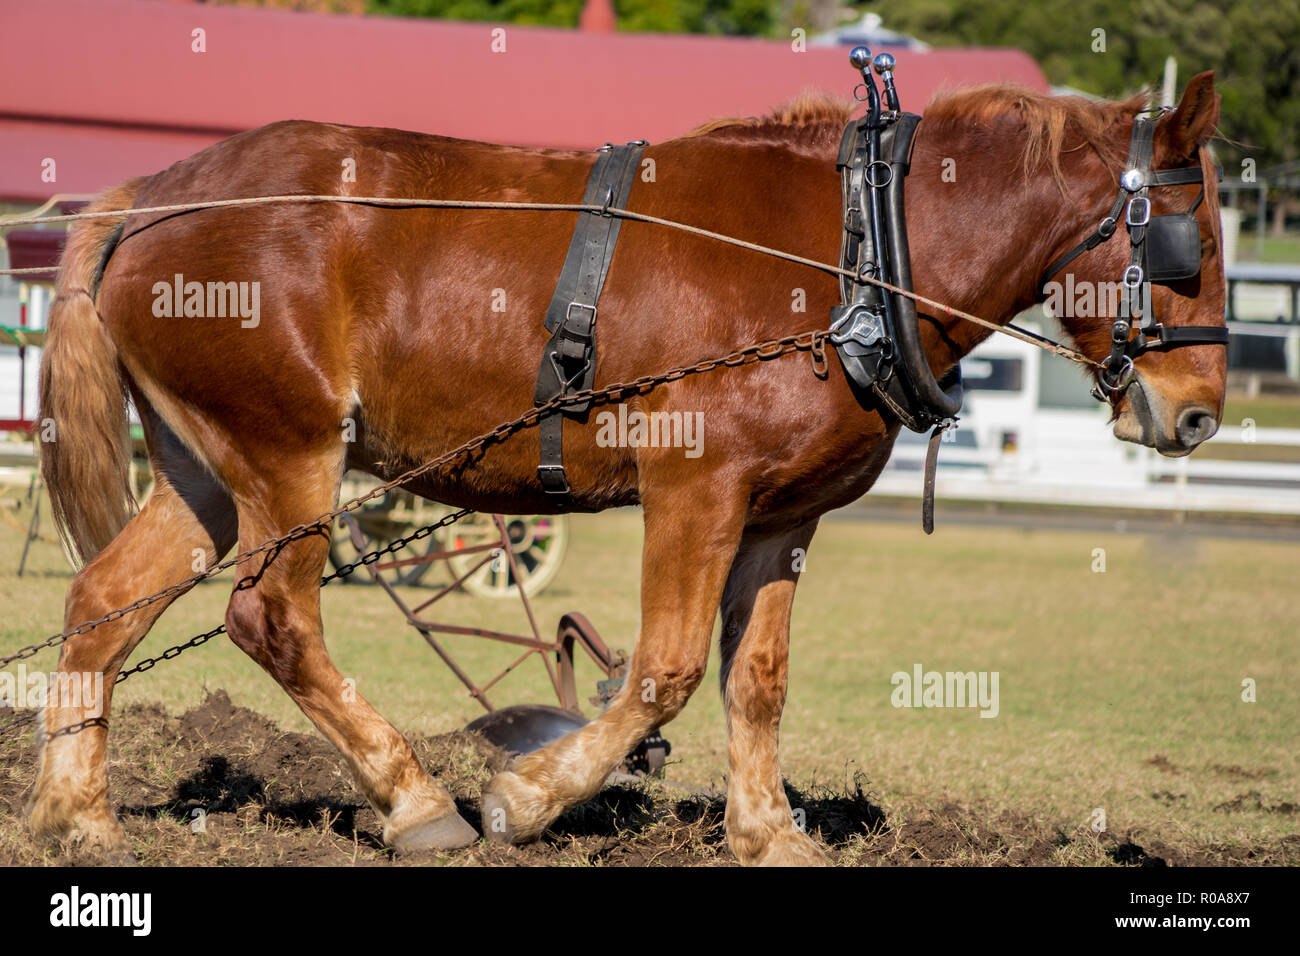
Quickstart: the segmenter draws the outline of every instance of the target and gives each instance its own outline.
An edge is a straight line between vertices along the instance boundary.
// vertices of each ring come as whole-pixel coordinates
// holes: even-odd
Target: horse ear
[[[1200,148],[1207,143],[1217,128],[1220,109],[1220,97],[1214,90],[1214,71],[1207,71],[1196,75],[1189,82],[1176,109],[1161,120],[1158,129],[1160,144],[1171,162],[1196,158]]]

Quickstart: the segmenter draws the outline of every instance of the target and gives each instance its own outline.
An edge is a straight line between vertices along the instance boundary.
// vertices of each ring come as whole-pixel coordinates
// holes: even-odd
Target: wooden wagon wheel
[[[563,561],[568,539],[568,518],[563,515],[549,516],[502,516],[524,592],[530,596],[537,594],[553,581]],[[482,596],[499,598],[510,597],[516,583],[510,562],[500,555],[464,581],[463,587],[472,593]],[[467,516],[451,528],[448,543],[449,549],[472,546],[496,540],[498,532],[491,515],[477,513]],[[450,557],[449,562],[457,576],[469,570],[478,559],[478,554]]]

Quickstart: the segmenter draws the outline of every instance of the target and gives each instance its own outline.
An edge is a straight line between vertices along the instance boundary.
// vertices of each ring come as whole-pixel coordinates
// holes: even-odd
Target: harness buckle
[[[565,322],[566,329],[576,332],[585,337],[589,337],[596,321],[597,311],[597,306],[570,300],[566,309]],[[574,308],[589,310],[590,318],[586,320],[584,326],[574,326],[573,312]],[[579,318],[579,323],[584,321]]]
[[[1097,227],[1097,232],[1104,240],[1109,238],[1116,230],[1118,223],[1114,217],[1106,216]]]
[[[1122,281],[1123,286],[1130,290],[1136,290],[1142,285],[1144,278],[1144,272],[1141,266],[1137,264],[1133,264],[1126,268],[1123,274]]]
[[[1126,223],[1128,227],[1144,226],[1149,223],[1151,216],[1151,205],[1148,197],[1134,196],[1129,201],[1126,214]],[[1135,213],[1135,206],[1141,209],[1140,219]]]
[[[563,465],[543,464],[538,466],[537,471],[538,478],[543,487],[544,492],[549,495],[571,495],[571,488]]]

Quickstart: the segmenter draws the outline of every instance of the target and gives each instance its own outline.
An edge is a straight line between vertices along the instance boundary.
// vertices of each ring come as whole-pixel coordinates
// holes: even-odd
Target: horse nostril
[[[1203,407],[1195,407],[1184,410],[1179,416],[1176,429],[1177,439],[1184,448],[1192,449],[1213,435],[1217,429],[1218,423],[1213,413]]]

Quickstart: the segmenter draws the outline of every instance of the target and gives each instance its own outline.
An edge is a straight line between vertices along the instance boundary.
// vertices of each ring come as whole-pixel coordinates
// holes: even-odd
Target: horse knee
[[[641,676],[630,682],[629,693],[637,696],[641,703],[653,709],[659,719],[666,722],[677,715],[701,683],[705,672],[706,661],[693,658],[649,662],[637,672]]]
[[[751,655],[742,660],[736,660],[728,670],[723,689],[725,699],[730,707],[742,714],[750,721],[756,723],[779,721],[786,697],[787,679],[786,669],[778,662],[755,655]]]

